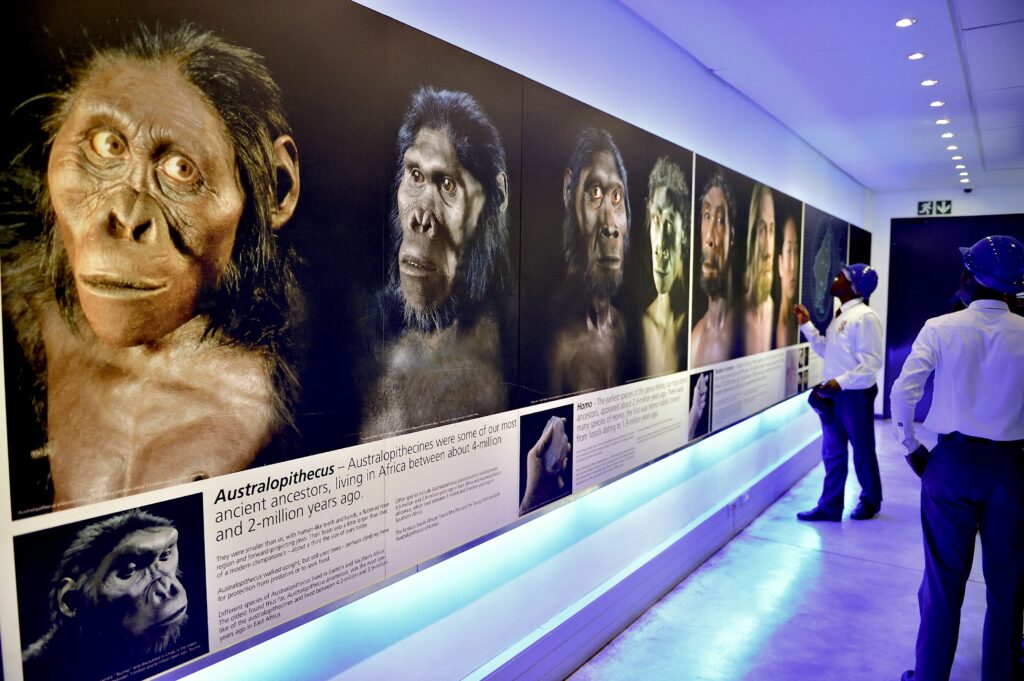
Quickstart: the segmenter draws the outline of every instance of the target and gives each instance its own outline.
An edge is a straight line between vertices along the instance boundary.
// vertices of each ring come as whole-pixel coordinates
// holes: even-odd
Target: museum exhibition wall
[[[271,674],[283,664],[300,677],[382,678],[415,659],[439,679],[532,664],[519,654],[573,617],[595,630],[563,645],[579,652],[601,639],[601,598],[619,588],[621,618],[663,587],[642,584],[659,559],[694,567],[812,465],[818,424],[798,394],[821,380],[821,363],[799,336],[791,306],[802,301],[822,329],[833,315],[828,286],[853,253],[875,255],[876,241],[863,225],[864,189],[616,2],[483,8],[458,2],[444,21],[412,3],[358,4],[323,0],[286,7],[264,2],[243,13],[232,2],[193,6],[39,3],[19,9],[9,46],[25,70],[5,95],[2,275],[6,456],[0,581],[11,595],[0,614],[5,677],[139,678],[163,674]]]

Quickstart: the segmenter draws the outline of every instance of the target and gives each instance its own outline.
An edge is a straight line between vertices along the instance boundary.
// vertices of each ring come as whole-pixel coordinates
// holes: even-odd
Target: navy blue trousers
[[[820,414],[823,433],[822,455],[825,469],[823,490],[817,507],[841,515],[844,505],[844,496],[849,460],[848,444],[852,444],[855,473],[862,490],[860,497],[862,502],[875,508],[881,507],[882,491],[875,444],[873,406],[878,390],[876,385],[868,389],[858,390],[843,390],[833,396],[834,406]]]
[[[916,646],[915,681],[948,681],[957,643],[962,602],[973,559],[976,535],[980,533],[987,603],[983,636],[982,681],[1005,681],[1021,677],[1013,675],[1020,650],[1024,609],[1024,451],[1020,443],[999,443],[956,434],[942,435],[922,478],[921,513],[925,553],[925,572],[919,591],[921,621]]]

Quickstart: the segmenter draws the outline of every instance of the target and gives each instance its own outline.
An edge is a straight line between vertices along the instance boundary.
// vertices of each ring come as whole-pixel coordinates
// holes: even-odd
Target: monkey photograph
[[[81,60],[68,65],[65,86],[37,100],[47,106],[40,123],[44,141],[34,165],[24,153],[4,171],[5,217],[1,230],[4,323],[8,358],[27,367],[42,435],[30,457],[46,461],[51,506],[57,509],[242,470],[289,428],[297,391],[293,331],[303,308],[290,248],[277,239],[297,208],[300,194],[298,147],[284,114],[282,94],[258,53],[186,22],[173,29],[152,29],[140,24],[108,44],[92,44]]]
[[[389,94],[389,119],[394,121],[392,176],[388,183],[383,283],[368,296],[376,307],[368,313],[369,356],[365,364],[360,440],[365,441],[506,411],[515,403],[518,380],[515,368],[518,357],[517,300],[518,234],[521,96],[514,74],[420,33],[396,27],[391,31],[388,70],[395,74]]]
[[[15,537],[15,561],[23,656],[25,681],[49,681],[53,679],[134,679],[148,677],[208,652],[201,496],[196,495]]]
[[[642,377],[644,314],[657,296],[651,241],[653,231],[647,227],[649,209],[675,226],[684,223],[678,190],[680,176],[666,166],[665,178],[655,177],[660,186],[651,190],[650,175],[659,158],[668,157],[688,184],[692,153],[544,86],[526,81],[524,120],[520,366],[521,404],[528,405],[556,397],[613,387]],[[663,267],[662,284],[671,289],[670,318],[661,316],[665,309],[655,302],[656,321],[647,329],[661,336],[660,361],[679,367],[679,360],[669,361],[667,355],[679,356],[678,338],[671,333],[686,305],[685,296],[674,283],[680,267],[685,267],[681,258]],[[678,234],[673,232],[663,253],[674,247]],[[664,343],[677,344],[674,350],[665,350]],[[684,364],[686,340],[681,340]]]

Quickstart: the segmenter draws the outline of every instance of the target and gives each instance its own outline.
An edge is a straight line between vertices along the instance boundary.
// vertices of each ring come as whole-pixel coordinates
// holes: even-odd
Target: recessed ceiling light
[[[966,177],[970,174],[966,171],[963,171],[958,174],[962,177]]]
[[[951,122],[949,118],[940,118],[935,121],[935,124],[940,125],[947,125]]]
[[[952,138],[954,137],[954,133],[950,132],[945,132],[947,133],[943,133],[940,137],[946,139]]]
[[[928,79],[921,81],[921,85],[927,87],[933,86],[938,84],[939,81],[934,79]]]
[[[922,52],[914,52],[907,56],[908,60],[914,61],[923,59],[927,55]]]
[[[958,164],[954,167],[958,170],[962,170],[966,168],[967,167],[963,164]]]
[[[951,160],[953,160],[957,161],[962,160],[963,157],[960,155],[955,155],[951,157]]]
[[[911,26],[917,22],[916,18],[910,17],[900,18],[896,23],[896,27],[905,28]]]
[[[945,150],[952,151],[958,150],[958,147],[955,145],[948,145]]]
[[[964,178],[959,181],[962,183],[968,183],[970,182],[969,178]]]
[[[941,100],[935,100],[930,103],[930,106],[934,108],[940,107],[945,105],[945,102]]]

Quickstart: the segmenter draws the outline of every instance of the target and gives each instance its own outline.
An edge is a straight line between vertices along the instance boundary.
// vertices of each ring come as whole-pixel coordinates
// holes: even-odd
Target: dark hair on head
[[[648,201],[652,200],[657,188],[666,188],[666,201],[682,216],[681,243],[683,250],[687,249],[690,220],[690,193],[683,170],[668,158],[663,156],[657,160],[649,176],[648,191]]]
[[[102,69],[119,62],[173,64],[186,81],[194,85],[222,120],[234,150],[246,204],[236,232],[232,258],[218,286],[201,301],[201,312],[209,317],[208,335],[222,332],[233,341],[252,348],[261,348],[286,361],[275,366],[275,381],[283,400],[277,411],[288,422],[290,405],[298,390],[293,368],[293,328],[302,317],[303,303],[295,275],[294,249],[279,244],[271,223],[279,198],[274,142],[291,131],[284,114],[283,97],[259,54],[188,23],[171,30],[140,26],[120,44],[95,47],[80,66],[70,69],[70,85],[54,96],[55,105],[43,125],[51,143],[68,116],[79,88]],[[42,215],[46,216],[47,271],[55,286],[57,300],[66,319],[74,321],[75,291],[72,276],[55,232],[49,198],[44,190],[40,198]]]
[[[61,557],[59,565],[52,578],[50,591],[51,617],[55,623],[60,611],[56,606],[58,594],[64,579],[72,579],[80,588],[83,579],[92,577],[100,563],[125,537],[133,532],[153,528],[174,527],[173,523],[168,519],[138,509],[134,509],[88,525],[79,531]]]
[[[578,133],[568,164],[570,175],[568,195],[575,198],[583,168],[589,167],[597,153],[606,152],[611,154],[623,185],[627,225],[624,241],[626,252],[628,252],[631,220],[631,210],[628,187],[628,175],[621,156],[612,136],[607,130],[588,127]],[[562,237],[564,257],[572,275],[578,267],[577,242],[578,236],[576,232],[578,228],[575,210],[570,207],[568,211],[573,219],[563,221],[563,232]]]
[[[702,203],[710,190],[717,187],[723,192],[726,203],[730,235],[735,235],[735,204],[731,188],[726,178],[723,170],[719,167],[706,182],[701,193],[700,200]],[[732,258],[732,249],[730,248],[729,257]]]
[[[397,169],[392,190],[392,221],[394,244],[394,256],[391,261],[390,289],[398,290],[397,254],[402,242],[402,226],[399,220],[396,196],[404,174],[404,156],[422,129],[436,129],[447,134],[459,162],[485,190],[485,206],[474,234],[462,256],[454,295],[460,295],[462,312],[474,311],[482,302],[500,302],[510,281],[508,212],[506,208],[507,198],[498,179],[499,175],[507,176],[506,157],[500,134],[473,96],[465,92],[422,87],[412,95],[410,105],[403,118],[397,140]]]

